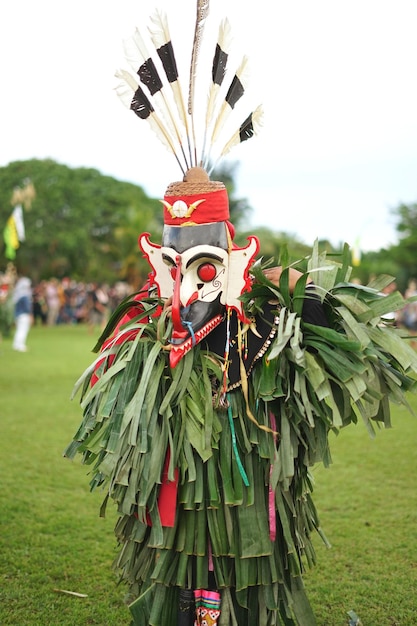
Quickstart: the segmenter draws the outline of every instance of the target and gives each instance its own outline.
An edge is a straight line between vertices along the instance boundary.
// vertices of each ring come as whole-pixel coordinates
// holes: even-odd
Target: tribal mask
[[[138,29],[124,44],[127,61],[133,71],[122,69],[115,74],[121,80],[116,90],[123,103],[142,120],[146,120],[164,146],[171,151],[181,169],[183,181],[169,185],[164,198],[164,230],[162,247],[151,243],[147,234],[140,236],[140,245],[152,268],[150,279],[162,298],[172,298],[172,314],[173,328],[170,362],[173,367],[191,347],[199,342],[223,320],[227,310],[234,309],[241,320],[245,318],[239,298],[250,287],[249,268],[260,246],[255,237],[250,237],[245,248],[240,249],[233,245],[227,191],[223,183],[210,181],[205,168],[212,168],[235,147],[257,134],[262,124],[263,110],[261,104],[237,123],[233,122],[236,106],[244,96],[248,77],[248,59],[244,55],[238,67],[229,64],[231,38],[229,21],[223,20],[219,26],[219,36],[213,51],[212,73],[207,75],[208,85],[200,84],[201,75],[196,70],[203,42],[202,34],[208,11],[209,1],[198,2],[196,26],[191,61],[188,99],[183,92],[166,16],[156,14],[149,29],[155,60],[149,52],[147,43]],[[203,93],[207,103],[205,112],[197,95]],[[176,106],[170,100],[170,91]]]
[[[139,238],[140,245],[152,269],[150,276],[151,283],[157,287],[159,296],[165,299],[172,298],[172,313],[173,331],[171,341],[170,363],[173,368],[186,353],[224,320],[226,309],[234,309],[241,320],[246,321],[239,296],[250,288],[249,269],[259,248],[257,237],[250,237],[246,248],[238,248],[233,245],[232,238],[233,228],[228,220],[229,214],[227,191],[222,183],[209,181],[207,173],[200,168],[193,168],[187,172],[184,181],[169,186],[164,199],[164,226],[162,246],[153,244],[146,233]]]

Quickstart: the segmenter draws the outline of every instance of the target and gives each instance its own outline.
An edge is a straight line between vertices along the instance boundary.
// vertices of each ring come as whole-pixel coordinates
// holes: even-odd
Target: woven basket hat
[[[227,191],[225,186],[222,182],[210,180],[206,171],[200,167],[193,167],[186,172],[183,181],[171,183],[166,190],[164,198],[164,224],[172,226],[186,226],[208,224],[219,222],[225,222],[229,220],[229,204]]]

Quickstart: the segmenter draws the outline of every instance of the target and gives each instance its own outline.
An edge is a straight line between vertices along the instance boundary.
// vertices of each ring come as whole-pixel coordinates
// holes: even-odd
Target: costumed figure
[[[20,277],[17,281],[14,287],[12,297],[14,306],[15,332],[13,338],[13,349],[20,352],[25,352],[28,350],[26,343],[32,321],[33,309],[31,280],[26,277]]]
[[[350,283],[346,249],[339,262],[326,260],[315,245],[312,255],[298,265],[264,268],[256,260],[260,243],[252,236],[243,249],[234,245],[225,185],[209,179],[206,156],[194,157],[193,132],[186,132],[189,141],[179,143],[176,129],[171,135],[161,123],[153,103],[162,95],[162,81],[138,31],[126,48],[139,78],[150,91],[149,99],[136,79],[127,72],[119,73],[129,87],[120,91],[136,114],[162,131],[164,143],[175,146],[174,153],[183,170],[183,180],[169,185],[163,198],[164,222],[162,245],[152,243],[148,234],[140,235],[140,246],[151,267],[147,286],[119,306],[97,346],[98,358],[78,381],[84,418],[65,454],[72,459],[78,452],[91,467],[91,485],[107,490],[101,513],[112,498],[120,514],[115,530],[121,548],[114,564],[127,584],[132,623],[138,626],[236,625],[241,626],[314,625],[316,620],[303,586],[303,569],[316,561],[311,534],[321,530],[312,498],[311,465],[331,462],[327,435],[362,417],[371,430],[374,421],[389,425],[389,399],[406,404],[406,392],[414,385],[417,357],[395,329],[380,321],[382,314],[404,305],[399,293],[384,297],[379,292],[387,278],[365,288]],[[180,110],[185,129],[193,126],[193,111],[181,104],[178,76],[166,19],[158,14],[153,19],[152,38]],[[231,112],[244,90],[239,70],[232,78],[223,103],[216,107],[209,96],[208,124],[217,136],[222,117]],[[226,72],[228,23],[222,23],[213,62],[212,95],[220,89]],[[255,133],[260,109],[249,116],[222,153]],[[209,4],[198,2],[194,52],[198,50]],[[193,53],[190,90],[194,87],[195,57]]]

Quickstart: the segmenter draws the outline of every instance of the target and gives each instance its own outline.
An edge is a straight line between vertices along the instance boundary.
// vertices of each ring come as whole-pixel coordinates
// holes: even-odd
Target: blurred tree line
[[[71,168],[49,159],[34,160],[13,162],[0,169],[0,226],[3,230],[16,202],[16,193],[29,179],[35,192],[23,210],[26,237],[17,250],[15,262],[18,272],[30,276],[35,282],[42,279],[70,277],[77,280],[113,283],[117,280],[124,280],[138,288],[145,280],[150,268],[138,249],[137,238],[143,232],[149,232],[154,243],[160,241],[163,225],[160,199],[149,198],[140,186],[114,179],[90,168]],[[366,284],[372,275],[384,273],[395,276],[399,290],[404,290],[409,279],[417,276],[417,204],[411,206],[403,205],[394,210],[398,220],[399,244],[374,252],[362,253],[360,263],[354,266],[352,277]],[[254,234],[260,238],[263,259],[278,258],[285,245],[291,260],[295,261],[309,254],[313,241],[306,243],[299,240],[296,234],[277,232],[266,226],[245,230],[252,210],[246,198],[237,198],[235,184],[236,164],[231,164],[216,171],[212,179],[223,180],[229,192],[231,220],[237,230],[235,240],[238,245],[245,245],[247,236]],[[0,272],[7,264],[4,241],[0,241]],[[330,254],[340,252],[327,241],[320,241],[319,246]]]

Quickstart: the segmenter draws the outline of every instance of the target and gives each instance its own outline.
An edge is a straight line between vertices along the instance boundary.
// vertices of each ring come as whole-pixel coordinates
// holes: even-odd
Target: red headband
[[[229,218],[229,208],[228,195],[226,189],[220,189],[218,190],[189,195],[165,195],[164,200],[164,224],[176,226],[212,223],[227,221]]]

